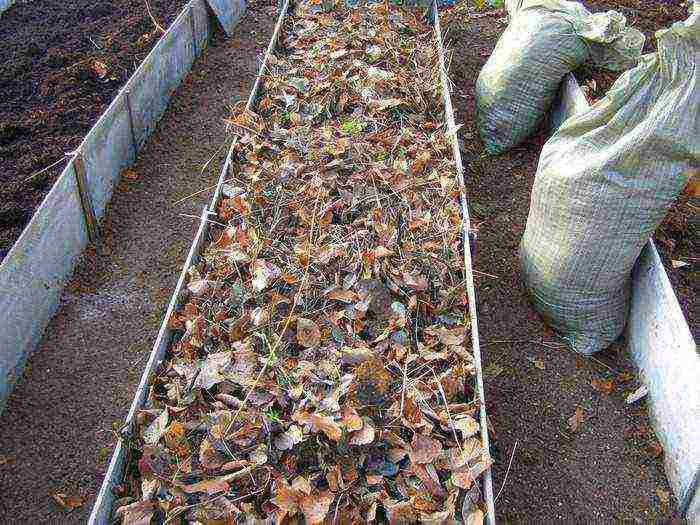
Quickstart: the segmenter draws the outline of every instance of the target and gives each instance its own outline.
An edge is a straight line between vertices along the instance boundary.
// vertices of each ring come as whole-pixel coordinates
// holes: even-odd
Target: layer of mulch
[[[68,2],[61,0],[50,0],[42,2],[18,3],[0,16],[0,140],[0,261],[5,256],[65,166],[65,153],[74,150],[117,92],[163,34],[155,26],[148,14],[144,0],[123,0],[109,1],[79,0]],[[162,28],[167,28],[183,7],[185,0],[148,0],[152,14]]]
[[[276,52],[268,60],[255,114],[236,107],[230,121],[235,132],[236,183],[226,186],[199,263],[190,269],[183,304],[170,318],[174,341],[149,386],[150,396],[136,417],[137,425],[130,442],[130,467],[115,515],[149,517],[155,521],[281,523],[450,523],[455,514],[470,524],[484,518],[480,508],[463,514],[462,496],[471,489],[473,501],[481,498],[475,482],[491,463],[481,444],[473,384],[475,369],[469,348],[469,319],[466,315],[460,189],[449,136],[445,133],[438,52],[433,33],[419,12],[385,3],[362,3],[352,11],[341,4],[319,6],[315,0],[299,0],[287,15]]]
[[[115,446],[115,430],[122,425],[195,232],[203,206],[211,197],[211,191],[199,192],[216,184],[227,145],[225,118],[229,115],[229,105],[247,98],[274,25],[276,8],[268,4],[249,7],[232,40],[218,34],[174,95],[158,127],[140,153],[136,163],[117,186],[103,222],[105,236],[100,244],[88,251],[63,294],[60,307],[28,364],[22,380],[16,387],[0,420],[0,523],[53,524],[85,524]]]
[[[475,262],[477,285],[480,329],[484,356],[486,398],[495,449],[494,479],[496,492],[505,485],[496,506],[499,522],[541,521],[658,520],[671,516],[674,504],[663,470],[661,450],[648,421],[644,404],[626,405],[624,396],[638,387],[632,364],[622,348],[611,349],[591,360],[584,360],[565,348],[547,328],[529,302],[519,273],[518,248],[525,226],[538,156],[547,135],[543,133],[499,157],[483,157],[475,121],[474,82],[505,26],[504,11],[482,12],[468,24],[454,24],[446,39],[453,52],[451,79],[455,83],[453,98],[464,144],[464,157],[473,222],[478,231]],[[467,145],[477,142],[476,149]]]
[[[700,219],[698,215],[700,200],[682,196],[671,209],[656,232],[654,238],[658,249],[683,311],[695,337],[700,333],[698,329],[697,302],[700,265],[697,248],[700,235]],[[674,22],[685,20],[688,16],[687,2],[680,0],[661,2],[654,0],[585,0],[584,4],[591,10],[596,12],[614,9],[624,14],[629,23],[644,33],[646,37],[644,52],[648,53],[656,51],[655,31],[671,26]],[[602,70],[586,65],[574,73],[591,103],[602,98],[620,74]]]

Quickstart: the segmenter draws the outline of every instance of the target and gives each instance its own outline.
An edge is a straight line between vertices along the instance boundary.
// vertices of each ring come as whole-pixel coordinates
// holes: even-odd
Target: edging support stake
[[[86,172],[82,153],[79,149],[75,151],[73,162],[76,175],[76,180],[86,225],[89,241],[95,243],[99,238],[99,229],[87,182]]]
[[[196,33],[195,28],[194,9],[191,3],[189,11],[189,15],[191,31],[192,35],[193,51],[194,58],[198,57],[198,50]]]
[[[136,136],[132,111],[130,100],[130,90],[125,90],[123,95],[126,108],[128,116],[130,133],[131,137],[135,160],[138,152],[138,147],[137,143]]]

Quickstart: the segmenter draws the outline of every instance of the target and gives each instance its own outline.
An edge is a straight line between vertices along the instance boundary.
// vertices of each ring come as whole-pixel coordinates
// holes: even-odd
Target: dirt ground
[[[67,2],[60,0],[46,0],[41,2],[18,2],[0,17],[0,156],[0,261],[4,257],[64,167],[64,154],[75,149],[113,97],[161,36],[146,12],[144,0],[78,0]],[[152,14],[163,28],[167,28],[181,10],[186,0],[149,0]],[[31,176],[58,161],[56,166],[27,180]]]
[[[22,382],[17,386],[0,420],[0,523],[85,523],[115,444],[113,431],[124,419],[196,229],[201,209],[211,196],[207,191],[176,206],[174,202],[216,182],[222,161],[220,154],[200,176],[201,167],[217,152],[225,152],[224,118],[228,115],[227,106],[247,97],[256,73],[258,55],[264,51],[271,34],[275,16],[273,6],[251,6],[234,39],[226,40],[219,34],[178,91],[157,130],[140,155],[134,169],[139,178],[120,182],[105,218],[105,241],[83,259],[62,299],[62,304],[30,362]],[[70,513],[58,506],[51,496],[57,492],[84,499],[82,506]]]
[[[475,269],[495,276],[477,275],[478,308],[486,378],[486,398],[496,451],[494,478],[496,492],[506,483],[496,506],[500,522],[573,520],[577,522],[623,520],[653,521],[670,517],[675,502],[663,503],[670,490],[664,476],[660,454],[647,418],[644,403],[627,407],[623,396],[637,387],[632,364],[621,349],[607,351],[595,361],[585,360],[562,347],[529,304],[519,274],[517,251],[526,221],[532,185],[544,134],[502,156],[481,158],[482,147],[474,121],[474,82],[504,27],[502,10],[473,20],[470,27],[453,28],[446,39],[453,52],[451,80],[456,84],[453,96],[465,146],[464,156],[470,204],[478,230]],[[568,421],[580,407],[583,420],[577,430],[572,433]]]
[[[682,196],[671,209],[655,234],[655,242],[682,309],[696,339],[700,333],[697,298],[700,293],[700,260],[697,256],[697,249],[700,232],[700,199],[693,200]],[[685,0],[677,0],[661,2],[653,0],[585,0],[584,4],[593,11],[618,10],[626,16],[629,23],[644,33],[646,37],[645,53],[656,51],[655,32],[687,18],[688,12]],[[618,75],[614,73],[593,69],[587,66],[575,73],[591,100],[601,98],[613,84]],[[688,263],[687,266],[675,267],[673,260]],[[592,78],[596,84],[589,83]]]

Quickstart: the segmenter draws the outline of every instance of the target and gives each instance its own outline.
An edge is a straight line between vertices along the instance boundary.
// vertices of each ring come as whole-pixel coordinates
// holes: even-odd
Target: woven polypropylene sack
[[[496,154],[514,147],[533,133],[546,115],[555,97],[564,76],[581,65],[590,57],[599,65],[612,69],[625,69],[635,63],[644,44],[644,36],[637,30],[627,27],[625,17],[614,11],[592,15],[580,3],[561,0],[512,0],[507,4],[511,20],[477,79],[476,86],[477,121],[479,130],[487,151]]]
[[[550,324],[565,336],[575,350],[588,355],[609,346],[623,331],[628,316],[631,270],[641,250],[700,163],[700,24],[696,16],[657,33],[658,52],[642,57],[638,66],[622,75],[607,94],[587,112],[570,116],[544,146],[537,170],[526,229],[521,244],[521,268],[527,287],[536,306]]]

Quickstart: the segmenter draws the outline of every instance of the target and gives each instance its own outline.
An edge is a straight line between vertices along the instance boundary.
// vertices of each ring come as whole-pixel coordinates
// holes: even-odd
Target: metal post
[[[190,5],[189,14],[190,24],[192,36],[193,50],[194,57],[196,58],[198,54],[198,50],[196,30],[195,26],[194,9],[192,4]]]
[[[131,105],[130,98],[130,90],[126,90],[123,92],[124,102],[128,116],[130,133],[131,137],[134,154],[134,158],[136,158],[138,147],[136,136],[135,128]]]
[[[89,190],[84,162],[82,153],[79,148],[75,153],[73,161],[77,185],[89,240],[93,244],[99,240],[99,228]]]

